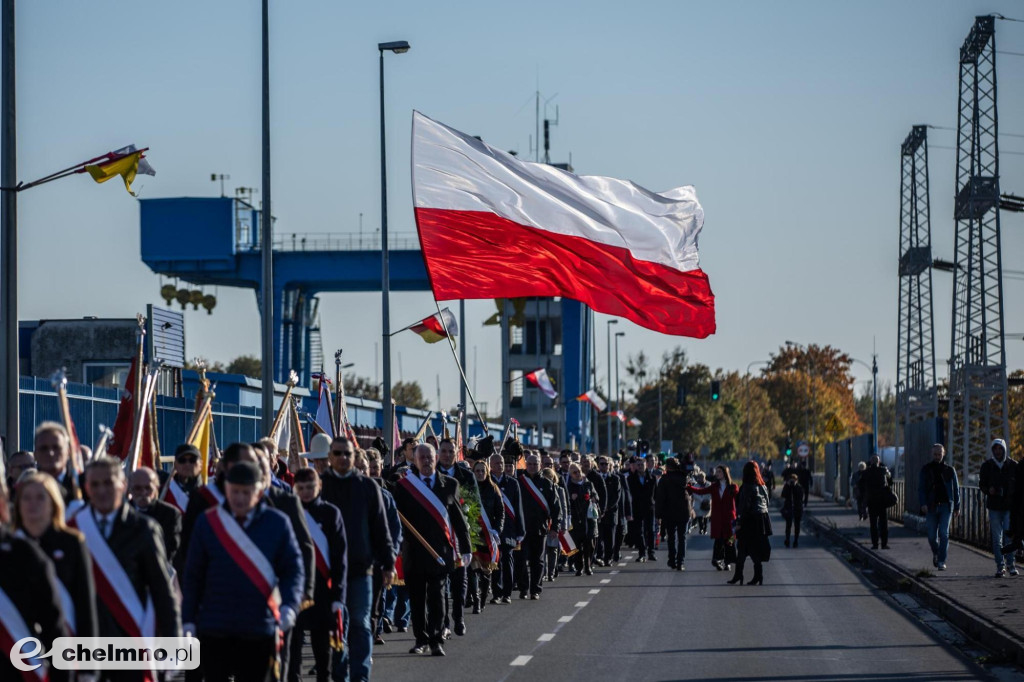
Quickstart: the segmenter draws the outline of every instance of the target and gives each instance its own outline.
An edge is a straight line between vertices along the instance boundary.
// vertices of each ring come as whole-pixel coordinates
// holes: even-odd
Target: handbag
[[[725,546],[724,551],[724,562],[726,565],[731,564],[735,564],[737,561],[737,552],[735,544],[733,541],[729,541]]]
[[[886,508],[890,508],[897,505],[899,501],[899,499],[895,492],[887,485],[882,494],[882,500]]]
[[[586,515],[588,519],[595,520],[599,520],[601,515],[600,508],[592,501],[590,501],[587,511]]]

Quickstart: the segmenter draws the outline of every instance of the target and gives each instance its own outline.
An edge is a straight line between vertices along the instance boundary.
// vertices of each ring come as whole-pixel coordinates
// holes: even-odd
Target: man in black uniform
[[[299,614],[291,641],[291,658],[295,663],[290,667],[289,682],[298,682],[301,677],[303,631],[308,629],[315,661],[317,682],[326,682],[329,678],[329,647],[331,630],[336,628],[337,613],[342,612],[346,596],[347,574],[345,529],[340,510],[320,497],[321,481],[315,469],[306,467],[294,472],[294,491],[302,503],[308,527],[313,537],[316,554],[316,582],[313,606]]]
[[[409,593],[413,625],[416,641],[410,652],[416,654],[424,653],[429,645],[433,656],[444,656],[442,631],[444,612],[443,594],[445,577],[460,563],[467,565],[471,562],[471,548],[469,531],[459,503],[458,485],[455,480],[436,471],[436,455],[433,446],[422,444],[414,448],[417,473],[410,473],[394,487],[395,501],[399,511],[441,560],[439,560],[411,532],[403,537],[402,557],[406,586]]]
[[[501,546],[499,564],[493,584],[491,604],[511,603],[512,586],[514,577],[515,555],[519,552],[516,548],[525,536],[520,486],[514,476],[506,475],[506,463],[500,454],[492,454],[488,460],[491,474],[502,493],[502,500],[505,510],[505,521],[500,534]]]
[[[445,611],[443,631],[446,638],[450,638],[451,631],[460,636],[465,635],[466,629],[464,618],[464,611],[468,585],[468,564],[457,567],[449,576],[447,589],[445,595]],[[468,467],[459,464],[455,461],[456,455],[454,443],[450,438],[444,438],[439,442],[437,471],[456,480],[460,489],[464,487],[475,492],[475,497],[479,500],[479,492],[476,478]]]
[[[130,481],[130,491],[131,501],[135,510],[153,519],[160,525],[163,537],[166,559],[169,565],[174,566],[181,540],[182,514],[177,508],[157,499],[158,489],[158,478],[156,473],[148,467],[141,467],[132,473]]]
[[[629,517],[634,525],[632,534],[638,551],[637,563],[647,560],[657,560],[654,551],[654,514],[656,482],[654,477],[646,467],[644,461],[641,460],[635,464],[635,469],[627,478],[629,492],[632,504]]]
[[[608,566],[613,559],[615,543],[615,531],[619,522],[623,493],[621,479],[611,471],[611,464],[609,458],[601,455],[598,460],[599,475],[605,488],[604,505],[599,523],[599,544],[597,553],[599,565]]]
[[[542,591],[543,559],[546,537],[556,538],[558,525],[560,518],[560,510],[553,485],[540,474],[540,457],[532,454],[526,460],[526,470],[519,478],[524,519],[525,534],[522,543],[523,555],[518,583],[521,599],[539,599]]]

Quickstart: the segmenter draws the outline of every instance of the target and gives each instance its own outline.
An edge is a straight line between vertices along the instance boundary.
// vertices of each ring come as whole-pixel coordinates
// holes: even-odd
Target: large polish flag
[[[413,126],[413,191],[418,232],[434,294],[439,300],[562,296],[583,302],[596,311],[622,317],[662,333],[703,338],[715,332],[714,298],[706,274],[699,268],[697,243],[705,214],[691,185],[656,194],[628,181],[596,176],[578,176],[545,164],[525,162],[414,111]]]

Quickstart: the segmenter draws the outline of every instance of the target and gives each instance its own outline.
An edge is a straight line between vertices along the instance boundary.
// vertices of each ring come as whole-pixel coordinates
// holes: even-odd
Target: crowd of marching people
[[[421,443],[407,438],[393,454],[379,438],[366,450],[346,438],[318,434],[291,468],[272,440],[232,444],[223,450],[205,484],[200,453],[193,445],[178,446],[169,472],[140,468],[127,473],[120,458],[86,456],[83,471],[73,471],[70,437],[62,424],[46,421],[35,430],[35,451],[14,453],[8,460],[0,507],[0,631],[6,646],[33,632],[46,652],[56,636],[196,636],[202,644],[201,668],[186,672],[187,680],[299,680],[306,672],[321,680],[369,680],[374,648],[385,645],[389,633],[413,631],[411,654],[445,655],[445,641],[467,634],[468,615],[513,602],[541,600],[546,583],[592,573],[622,560],[624,545],[635,549],[637,563],[658,561],[657,548],[666,543],[668,569],[685,571],[687,534],[707,535],[714,540],[713,566],[734,571],[730,584],[743,584],[746,559],[754,564],[751,586],[763,583],[763,564],[770,557],[768,504],[775,484],[769,468],[748,461],[738,487],[724,465],[704,473],[689,459],[660,460],[652,454],[593,457],[566,449],[557,454],[529,449],[511,438],[496,449],[490,436],[459,452],[450,438]],[[782,493],[787,547],[792,524],[796,547],[807,488],[787,469]],[[77,680],[143,679],[144,671],[77,672]],[[307,643],[313,653],[314,669],[303,671],[302,652]],[[50,680],[69,679],[67,671],[49,670]],[[0,678],[16,672],[0,658]]]

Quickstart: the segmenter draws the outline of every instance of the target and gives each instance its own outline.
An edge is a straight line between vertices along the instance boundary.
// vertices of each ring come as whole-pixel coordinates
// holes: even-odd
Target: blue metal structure
[[[316,359],[319,341],[317,294],[324,292],[381,291],[380,243],[378,237],[335,233],[303,234],[274,230],[274,332],[275,338],[274,381],[284,383],[291,368],[299,372],[300,386],[311,386],[311,374],[321,368]],[[141,199],[141,259],[153,272],[196,285],[250,288],[259,294],[261,275],[261,212],[241,198],[187,198]],[[579,302],[564,300],[562,348],[567,373],[560,391],[565,401],[566,435],[575,434],[578,442],[586,445],[590,413],[572,398],[590,388],[590,342],[593,313]],[[430,286],[416,233],[390,234],[391,291],[430,291]],[[398,407],[399,429],[415,431],[424,416]],[[523,434],[524,440],[536,444],[536,434]],[[244,405],[247,401],[235,395],[230,399]],[[379,414],[379,402],[368,408]],[[360,423],[379,428],[377,421]],[[186,397],[189,392],[186,372]]]

